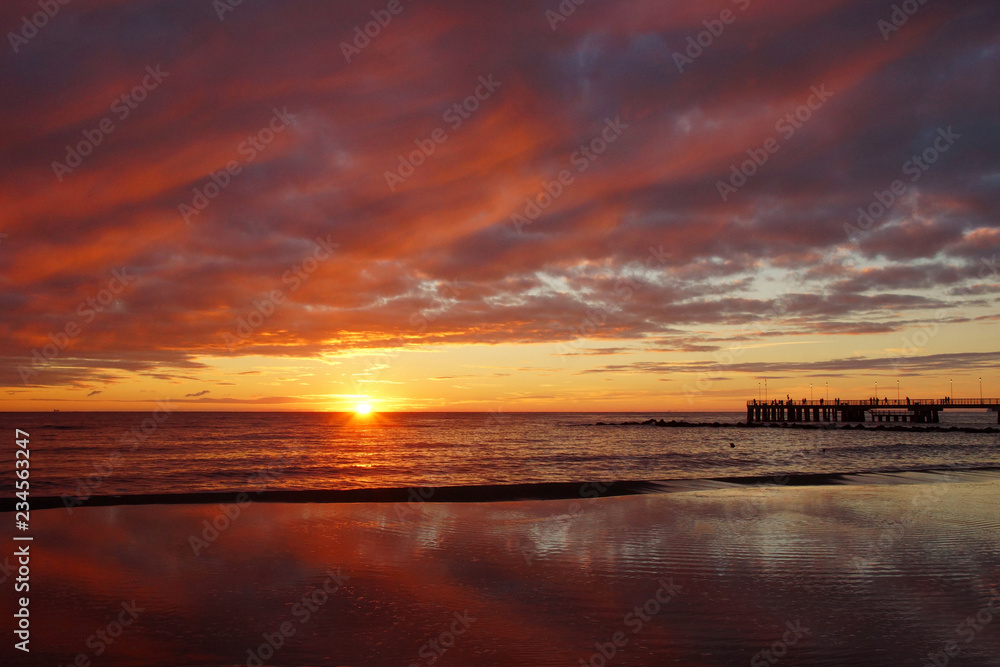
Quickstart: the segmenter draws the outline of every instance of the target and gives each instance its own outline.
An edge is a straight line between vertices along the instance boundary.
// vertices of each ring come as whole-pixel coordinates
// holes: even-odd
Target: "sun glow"
[[[355,407],[355,413],[359,415],[369,415],[372,411],[372,407],[371,403],[367,402],[358,403]]]

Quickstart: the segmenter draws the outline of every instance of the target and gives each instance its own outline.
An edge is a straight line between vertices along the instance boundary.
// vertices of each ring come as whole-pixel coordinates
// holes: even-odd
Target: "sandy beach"
[[[32,653],[17,664],[184,665],[549,664],[694,665],[993,664],[1000,653],[1000,631],[993,617],[1000,611],[1000,481],[713,489],[592,499],[472,503],[289,503],[92,507],[35,511],[32,568],[33,620]]]

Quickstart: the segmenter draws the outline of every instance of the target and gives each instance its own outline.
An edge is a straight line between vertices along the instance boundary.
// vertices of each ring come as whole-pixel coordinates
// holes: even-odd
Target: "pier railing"
[[[859,400],[829,399],[817,399],[813,400],[805,399],[758,400],[752,399],[747,401],[747,406],[760,405],[786,405],[820,407],[853,406],[864,407],[897,407],[932,406],[940,408],[955,407],[981,407],[1000,406],[1000,398],[958,398],[942,397],[936,398],[888,399],[884,398]]]

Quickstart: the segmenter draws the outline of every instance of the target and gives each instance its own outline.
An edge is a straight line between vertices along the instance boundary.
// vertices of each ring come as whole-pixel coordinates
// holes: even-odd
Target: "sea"
[[[112,667],[314,665],[614,665],[824,665],[998,665],[1000,595],[1000,438],[995,413],[946,412],[934,429],[898,424],[812,428],[741,425],[738,413],[382,413],[3,413],[0,513],[0,582],[15,565],[15,549],[30,549],[30,654],[0,644],[0,664],[33,667],[88,664]],[[28,433],[31,512],[15,510],[15,436]],[[573,492],[556,498],[504,495],[517,485],[562,482]],[[653,491],[596,497],[600,482],[622,480]],[[269,502],[233,502],[214,493],[271,490]],[[22,605],[6,583],[0,613],[10,620]],[[311,500],[353,495],[379,496],[379,502]],[[651,419],[702,424],[675,428],[641,423]],[[512,500],[516,502],[450,502],[455,487],[470,500]],[[386,501],[415,491],[422,502]]]
[[[1000,468],[1000,440],[995,412],[946,411],[933,431],[919,425],[878,429],[872,422],[864,430],[826,423],[826,428],[744,427],[745,413],[393,413],[185,412],[161,410],[154,412],[54,412],[2,413],[1,419],[12,442],[0,450],[0,497],[14,496],[14,428],[29,433],[32,496],[78,497],[262,490],[338,490],[432,486],[480,486],[551,482],[592,482],[630,480],[682,480],[860,473],[895,473],[931,470],[985,470]],[[650,418],[702,424],[695,427],[669,428],[641,424]]]

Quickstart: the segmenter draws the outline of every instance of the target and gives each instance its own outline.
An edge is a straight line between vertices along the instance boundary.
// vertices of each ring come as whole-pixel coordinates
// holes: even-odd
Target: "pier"
[[[878,422],[906,422],[926,424],[939,423],[939,412],[948,409],[991,409],[997,412],[997,423],[1000,424],[1000,398],[885,399],[845,400],[839,398],[812,400],[775,400],[769,401],[747,400],[747,423],[760,422],[837,422],[862,423],[867,421]]]

